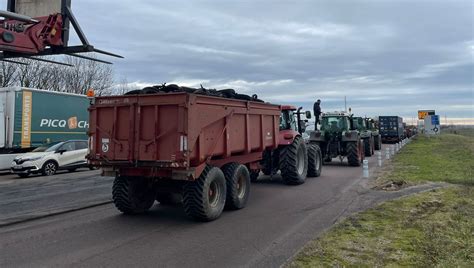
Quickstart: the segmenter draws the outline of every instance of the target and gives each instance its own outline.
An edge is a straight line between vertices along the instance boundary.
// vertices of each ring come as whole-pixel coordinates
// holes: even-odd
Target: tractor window
[[[281,112],[280,121],[280,130],[286,130],[290,129],[297,130],[297,125],[294,113],[295,112],[291,111],[286,110]]]
[[[339,117],[333,116],[335,117],[323,117],[322,121],[321,130],[332,131],[338,131],[346,129],[348,125],[348,121],[347,117]]]
[[[352,121],[354,125],[353,127],[358,130],[365,130],[366,128],[365,120],[363,118],[357,117],[355,119],[354,117]]]

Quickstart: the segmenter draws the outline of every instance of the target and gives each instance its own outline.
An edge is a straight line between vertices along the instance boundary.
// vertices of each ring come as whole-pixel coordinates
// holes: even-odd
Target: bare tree
[[[17,83],[19,86],[33,88],[39,88],[49,90],[59,90],[60,86],[54,83],[59,81],[61,72],[60,67],[65,68],[65,66],[62,66],[39,61],[34,60],[26,58],[16,60],[28,65],[17,65],[16,76]],[[53,71],[58,69],[58,72]],[[51,59],[50,57],[45,59]]]
[[[85,94],[89,88],[94,89],[97,95],[102,95],[107,94],[110,92],[113,85],[113,71],[110,65],[106,65],[98,62],[72,57],[66,57],[64,61],[74,66],[68,68],[64,71],[62,79],[65,84],[63,88],[69,92],[80,94]]]
[[[0,62],[0,86],[3,87],[15,85],[25,87],[80,94],[86,94],[87,90],[91,88],[94,89],[97,95],[111,95],[114,83],[112,66],[97,62],[65,55],[64,61],[74,66],[73,67],[43,62],[25,58],[16,60],[28,65],[13,64],[4,62]],[[54,58],[48,57],[44,58],[54,60]]]
[[[10,63],[2,61],[1,63],[0,61],[0,69],[1,67],[0,74],[0,87],[6,87],[13,86],[15,83],[15,77],[17,68],[17,64]]]
[[[130,91],[138,89],[138,87],[131,85],[125,77],[122,77],[118,83],[114,85],[114,86],[110,93],[113,95],[122,95]]]

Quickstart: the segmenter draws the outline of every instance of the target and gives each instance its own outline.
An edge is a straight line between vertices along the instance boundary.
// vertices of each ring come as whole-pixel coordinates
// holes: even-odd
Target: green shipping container
[[[88,121],[88,111],[89,101],[86,96],[81,95],[26,88],[12,87],[14,88],[0,88],[0,148],[8,149],[27,148],[34,148],[46,143],[76,139],[86,140],[89,125]]]

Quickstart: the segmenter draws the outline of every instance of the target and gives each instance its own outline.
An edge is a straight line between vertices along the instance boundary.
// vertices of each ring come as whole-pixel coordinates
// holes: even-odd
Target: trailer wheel
[[[222,214],[226,199],[226,184],[224,174],[219,168],[207,166],[196,181],[186,183],[183,188],[183,202],[185,213],[189,216],[200,221],[211,221],[216,219]]]
[[[321,173],[322,167],[322,156],[320,147],[316,144],[312,143],[310,143],[308,147],[308,171],[307,175],[310,177],[319,177]]]
[[[123,177],[117,176],[113,183],[112,194],[112,198],[115,205],[118,210],[125,214],[138,214],[146,212],[153,204],[155,199],[155,191],[153,185],[150,184],[150,181],[144,178],[136,177]]]
[[[381,135],[378,135],[374,137],[374,144],[375,150],[381,150],[382,146],[381,137]]]
[[[281,173],[284,183],[291,185],[298,185],[304,183],[305,179],[307,175],[308,167],[308,158],[306,146],[303,139],[299,136],[294,139],[293,143],[284,147],[280,151],[280,167]]]
[[[243,165],[236,163],[230,163],[223,166],[222,168],[226,181],[227,190],[226,201],[225,207],[229,209],[235,210],[243,208],[246,204],[250,193],[250,175],[248,169]]]
[[[348,142],[346,146],[347,155],[347,159],[350,166],[359,166],[361,165],[362,157],[361,146],[356,142]]]
[[[364,152],[365,156],[369,157],[373,154],[370,153],[373,151],[371,149],[372,145],[371,147],[371,142],[370,138],[364,138],[363,141],[364,148]]]

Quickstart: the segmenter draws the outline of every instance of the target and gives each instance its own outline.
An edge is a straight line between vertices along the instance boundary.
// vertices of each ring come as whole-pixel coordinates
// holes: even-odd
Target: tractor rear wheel
[[[322,156],[320,147],[316,144],[314,143],[310,143],[308,147],[308,170],[307,175],[310,177],[319,177],[321,173],[322,167]]]
[[[360,143],[356,142],[348,142],[346,146],[347,158],[348,162],[350,166],[360,166],[361,164],[363,152],[362,151],[362,146],[360,146]]]
[[[374,139],[374,144],[375,150],[381,150],[382,146],[381,139],[381,135],[377,135],[379,136],[375,136]]]
[[[225,208],[235,210],[239,209],[244,208],[247,202],[250,192],[250,175],[247,167],[241,164],[237,163],[230,163],[222,166],[222,171],[224,174],[226,181],[227,191]]]
[[[375,153],[375,140],[373,136],[372,135],[370,139],[371,143],[371,155],[374,155]]]
[[[226,199],[226,183],[224,175],[220,168],[216,167],[207,166],[203,171],[198,179],[192,182],[186,183],[183,188],[183,203],[185,212],[188,216],[200,221],[211,221],[216,219],[222,214]]]
[[[369,157],[373,154],[371,154],[372,150],[371,151],[372,146],[371,143],[371,139],[370,137],[368,138],[364,138],[363,141],[364,150],[365,156]]]
[[[118,210],[125,214],[137,214],[146,212],[153,204],[155,199],[155,191],[151,181],[144,178],[136,177],[123,177],[117,176],[113,182],[112,195],[113,201],[115,205]]]
[[[291,185],[298,185],[304,183],[307,175],[308,167],[308,158],[306,146],[304,141],[299,135],[294,139],[293,143],[282,148],[281,148],[279,157],[280,161],[280,165],[281,175],[283,179],[284,183]]]

